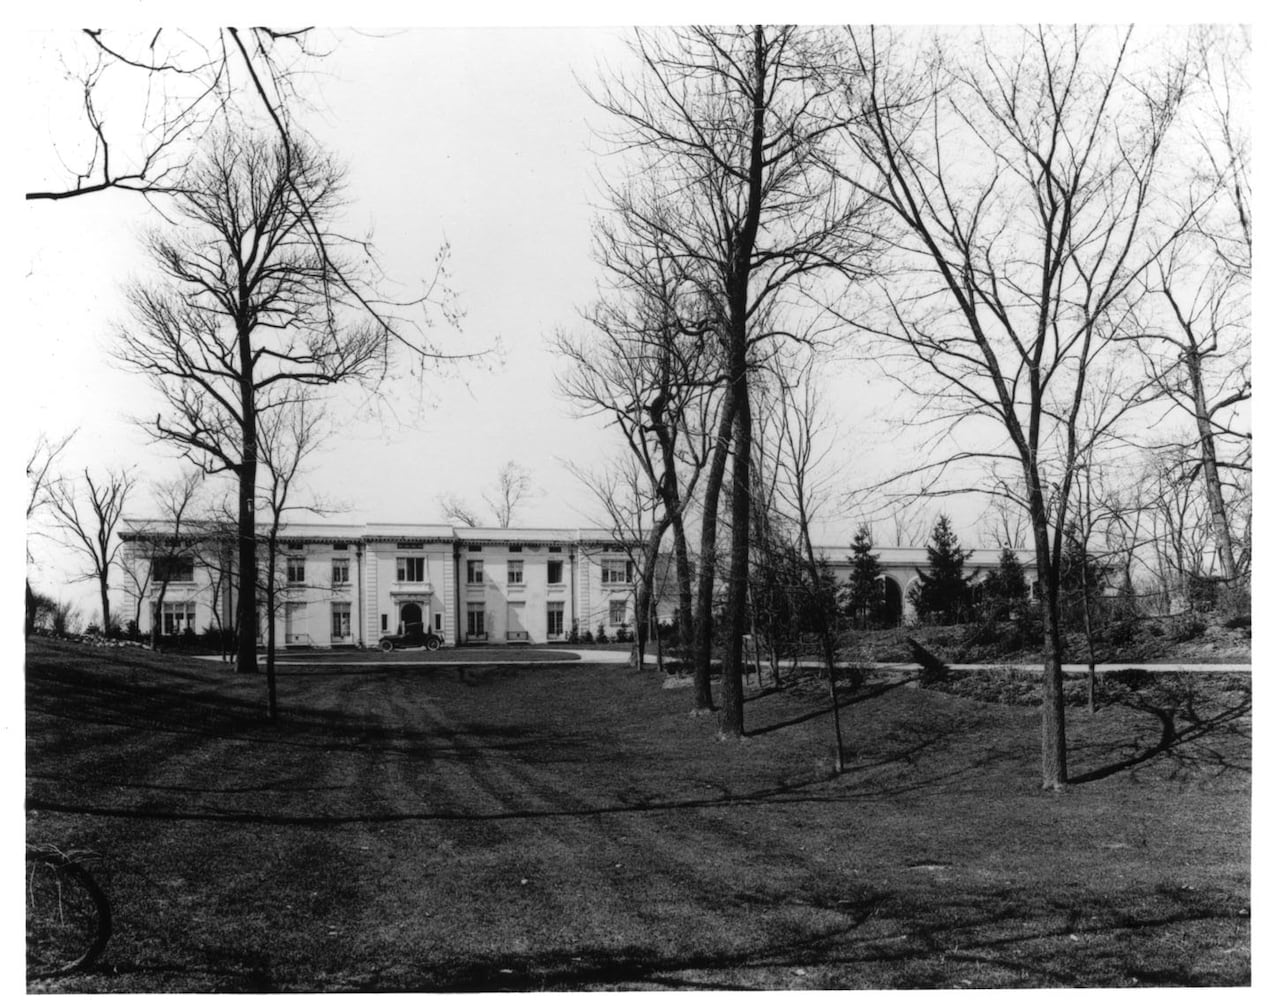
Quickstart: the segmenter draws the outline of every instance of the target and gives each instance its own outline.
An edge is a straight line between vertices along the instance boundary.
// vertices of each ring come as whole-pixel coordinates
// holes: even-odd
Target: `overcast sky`
[[[340,431],[311,463],[305,480],[314,492],[344,508],[338,519],[350,521],[440,521],[439,493],[468,497],[476,506],[504,462],[514,460],[531,470],[537,492],[517,519],[524,526],[564,527],[596,523],[604,515],[568,465],[595,466],[624,449],[621,437],[597,419],[581,420],[554,388],[560,363],[547,342],[554,331],[580,329],[580,311],[594,298],[598,271],[591,257],[591,224],[598,211],[599,172],[615,168],[595,130],[604,121],[581,85],[626,60],[625,29],[611,28],[432,29],[340,33],[333,54],[315,66],[304,125],[349,169],[349,229],[370,229],[387,275],[402,285],[389,291],[407,298],[429,273],[440,244],[450,244],[450,283],[465,314],[458,330],[437,329],[444,345],[455,351],[492,350],[490,360],[419,377],[406,354],[379,410],[341,421]],[[22,287],[26,308],[21,365],[31,392],[20,435],[27,455],[40,432],[55,438],[77,430],[61,464],[66,471],[128,465],[141,477],[132,510],[147,513],[149,484],[180,472],[180,464],[132,422],[158,410],[158,400],[138,376],[117,370],[108,356],[116,325],[128,319],[122,286],[147,273],[139,237],[159,220],[144,200],[130,193],[108,192],[59,202],[23,203]],[[58,36],[30,35],[23,185],[56,184],[67,119],[76,109],[60,78]],[[64,553],[33,574],[55,593],[67,568]],[[840,383],[847,413],[865,413],[862,393]],[[857,459],[869,442],[859,434],[853,445]],[[56,552],[37,539],[37,551]]]
[[[597,176],[619,166],[606,158],[595,130],[605,122],[582,88],[625,60],[626,29],[524,27],[342,32],[330,57],[315,64],[302,124],[349,168],[350,230],[370,229],[387,274],[407,297],[428,274],[442,241],[450,243],[450,283],[465,314],[459,331],[445,332],[443,344],[457,351],[499,349],[490,362],[417,377],[404,365],[377,412],[341,420],[340,432],[311,464],[306,478],[313,491],[345,508],[340,521],[440,521],[439,493],[478,499],[508,459],[530,468],[538,493],[517,519],[523,526],[564,527],[597,523],[601,511],[567,465],[594,466],[623,449],[621,437],[597,420],[580,420],[554,388],[559,363],[547,344],[554,331],[581,329],[580,311],[594,298],[598,272],[591,258],[590,228],[599,206]],[[138,239],[157,216],[138,195],[111,192],[59,202],[24,202],[18,213],[17,255],[22,321],[16,380],[22,405],[13,446],[25,459],[40,432],[55,438],[79,429],[62,462],[65,471],[130,465],[142,480],[132,510],[147,514],[149,483],[176,475],[181,465],[132,423],[157,409],[157,399],[137,376],[116,370],[108,358],[115,324],[127,319],[121,287],[147,270]],[[885,421],[902,415],[894,389],[860,366],[843,366],[832,375],[842,483],[851,488],[894,467],[904,451],[922,446]],[[56,182],[67,120],[79,111],[58,64],[59,37],[34,32],[26,36],[19,181],[24,190]],[[36,540],[43,565],[32,574],[52,593],[62,593],[68,558]],[[847,542],[856,518],[850,510],[820,532],[826,541]],[[957,525],[976,544],[974,524]]]

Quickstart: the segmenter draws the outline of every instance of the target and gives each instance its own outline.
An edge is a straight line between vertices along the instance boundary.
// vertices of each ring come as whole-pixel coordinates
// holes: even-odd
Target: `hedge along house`
[[[447,525],[373,523],[359,526],[290,524],[281,528],[277,556],[277,633],[282,647],[372,646],[384,636],[416,627],[433,632],[451,644],[564,642],[576,628],[578,634],[634,628],[635,566],[623,547],[610,536],[568,529],[458,528]],[[232,534],[211,524],[188,524],[177,536],[168,522],[128,520],[123,525],[125,576],[131,583],[127,613],[144,633],[157,626],[163,636],[231,627],[238,589]],[[670,596],[657,608],[660,619],[670,615]]]
[[[283,647],[373,647],[384,636],[417,627],[435,633],[451,645],[562,642],[575,630],[580,635],[634,628],[635,568],[626,550],[612,536],[579,530],[461,527],[447,525],[370,523],[363,525],[290,524],[281,529],[277,559],[277,634]],[[207,523],[186,525],[179,536],[165,522],[129,520],[123,526],[125,577],[131,584],[129,615],[145,633],[157,625],[164,636],[232,627],[238,584],[234,567],[236,547],[232,533]],[[913,618],[910,597],[927,563],[926,548],[876,548],[890,618],[896,622]],[[818,552],[844,582],[852,571],[850,546],[823,546]],[[964,564],[974,581],[998,565],[999,550],[975,551]],[[668,622],[674,607],[673,587],[667,580],[658,594],[657,618]],[[1018,558],[1029,581],[1035,577],[1031,552],[1019,552]]]

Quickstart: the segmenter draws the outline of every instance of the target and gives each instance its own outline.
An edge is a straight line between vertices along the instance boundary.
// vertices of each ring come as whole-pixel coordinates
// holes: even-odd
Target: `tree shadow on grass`
[[[823,706],[798,716],[765,726],[747,729],[746,734],[751,737],[763,735],[829,715],[833,710],[832,706]],[[900,680],[869,685],[862,692],[846,697],[841,697],[839,701],[840,708],[844,708],[879,697],[896,688],[906,686],[910,681],[909,677]]]
[[[1081,784],[1101,780],[1158,759],[1169,759],[1184,767],[1196,766],[1202,749],[1194,745],[1207,738],[1216,738],[1203,752],[1206,766],[1222,771],[1233,769],[1247,772],[1252,769],[1246,751],[1240,760],[1234,760],[1217,746],[1219,738],[1225,742],[1235,738],[1246,746],[1250,735],[1240,722],[1250,715],[1253,697],[1247,692],[1237,705],[1216,708],[1211,714],[1201,715],[1192,701],[1185,706],[1186,724],[1180,728],[1176,722],[1177,706],[1156,704],[1138,696],[1121,700],[1119,704],[1154,718],[1160,727],[1155,742],[1143,747],[1134,735],[1102,746],[1091,745],[1084,749],[1096,749],[1100,756],[1118,752],[1128,754],[1110,763],[1070,778],[1069,784]]]
[[[1207,926],[1241,927],[1249,922],[1220,894],[1180,904],[1171,900],[1090,896],[1082,899],[1024,897],[1008,886],[931,899],[920,890],[896,892],[862,886],[848,898],[792,898],[782,894],[745,892],[715,903],[747,913],[768,912],[773,918],[759,939],[684,946],[686,939],[669,928],[666,945],[520,951],[415,968],[412,982],[364,985],[466,992],[666,988],[749,990],[767,988],[943,988],[967,986],[1126,986],[1135,984],[1202,986],[1248,984],[1248,969],[1236,957],[1223,972],[1205,974],[1190,968],[1174,949],[1143,947],[1167,934],[1204,935]],[[1086,953],[1098,942],[1097,958],[1074,962],[1074,947]]]

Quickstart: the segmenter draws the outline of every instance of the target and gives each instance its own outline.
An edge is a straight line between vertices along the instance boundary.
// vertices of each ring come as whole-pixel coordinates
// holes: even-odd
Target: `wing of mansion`
[[[299,647],[374,646],[384,637],[413,627],[431,631],[449,644],[561,642],[575,634],[633,628],[635,568],[626,548],[611,535],[585,529],[480,528],[443,525],[374,523],[362,525],[289,524],[282,528],[278,547],[278,633],[285,645]],[[207,526],[185,526],[178,537],[168,522],[129,520],[121,533],[127,575],[134,583],[129,613],[144,633],[157,626],[165,636],[232,626],[237,597],[234,536]],[[889,609],[896,620],[911,613],[908,595],[926,564],[926,548],[875,548]],[[673,582],[658,568],[657,618],[668,622],[674,606]],[[850,546],[824,546],[820,553],[843,580],[851,574]],[[996,567],[1000,552],[974,552],[964,565],[968,573]],[[1018,553],[1026,573],[1031,576],[1031,553]]]

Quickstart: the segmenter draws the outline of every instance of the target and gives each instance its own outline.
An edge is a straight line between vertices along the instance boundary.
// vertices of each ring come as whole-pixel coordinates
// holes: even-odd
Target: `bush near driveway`
[[[115,904],[115,933],[98,971],[29,987],[73,992],[893,988],[1249,984],[1249,704],[1238,690],[1212,705],[1202,690],[1192,699],[1197,723],[1179,721],[1177,743],[1161,747],[1159,717],[1129,704],[1069,717],[1070,769],[1076,781],[1066,794],[1038,792],[1034,710],[956,697],[880,673],[843,700],[849,759],[845,773],[833,774],[832,723],[820,678],[796,678],[781,692],[750,690],[745,740],[717,741],[712,717],[690,717],[691,689],[663,689],[659,674],[618,665],[298,664],[279,674],[280,723],[265,721],[264,678],[235,675],[230,667],[146,653],[32,641],[26,664],[28,838],[96,851],[96,871]]]

